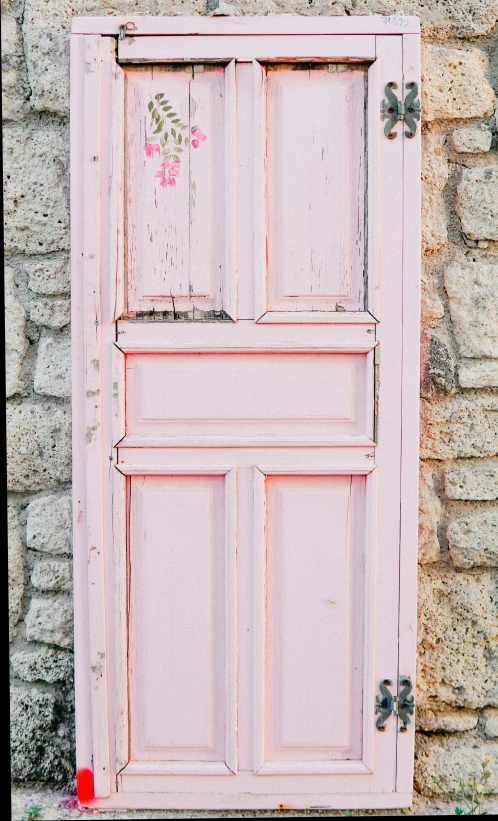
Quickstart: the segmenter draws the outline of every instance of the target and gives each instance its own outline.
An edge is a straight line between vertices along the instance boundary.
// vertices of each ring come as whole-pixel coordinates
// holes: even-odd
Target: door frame
[[[391,542],[380,540],[379,569],[386,583],[399,586],[398,661],[395,669],[377,671],[377,678],[408,676],[415,681],[419,407],[420,199],[420,138],[389,141],[383,137],[379,113],[381,89],[386,81],[419,82],[419,20],[414,17],[287,17],[277,18],[129,17],[74,18],[71,42],[71,166],[73,393],[73,456],[77,769],[93,771],[95,796],[88,804],[95,807],[165,807],[160,794],[137,795],[117,793],[117,772],[125,762],[116,742],[118,727],[127,724],[126,710],[119,695],[128,649],[112,630],[117,612],[122,611],[127,587],[126,552],[115,547],[126,542],[128,507],[125,476],[117,469],[117,444],[125,437],[123,401],[125,355],[120,348],[116,321],[124,312],[124,280],[122,216],[123,170],[122,131],[123,79],[114,54],[121,26],[133,27],[133,37],[207,35],[375,35],[379,55],[386,48],[378,94],[369,96],[369,209],[379,215],[370,228],[369,244],[389,249],[381,261],[383,292],[372,291],[369,306],[377,320],[376,337],[381,353],[380,371],[384,384],[379,396],[376,471],[388,497],[380,502],[379,533],[390,533],[393,516],[399,523],[399,532],[391,532]],[[383,794],[338,794],[330,808],[364,808],[409,806],[412,792],[414,723],[404,735],[397,734],[396,792]],[[381,633],[379,656],[392,640],[392,631],[382,632],[382,602],[376,615]],[[376,755],[381,757],[384,743],[396,729],[394,720],[377,739]],[[395,243],[389,243],[394,215],[403,214],[401,232]],[[399,58],[392,63],[394,37]],[[392,481],[399,482],[399,493],[392,493]],[[236,807],[228,795],[224,807]],[[385,196],[386,185],[391,195],[387,203]]]

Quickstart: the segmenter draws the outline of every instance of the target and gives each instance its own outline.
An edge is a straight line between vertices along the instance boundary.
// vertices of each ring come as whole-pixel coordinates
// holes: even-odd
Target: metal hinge
[[[405,137],[412,138],[415,136],[417,128],[416,121],[420,120],[421,112],[421,108],[420,101],[416,99],[418,95],[418,85],[414,82],[410,82],[406,84],[406,88],[409,92],[404,100],[399,100],[394,92],[398,87],[396,82],[389,82],[385,87],[386,98],[382,102],[382,120],[387,119],[384,132],[387,137],[392,140],[397,137],[397,133],[392,130],[398,121],[404,121],[409,129],[405,133]]]
[[[388,688],[393,686],[392,680],[384,679],[381,683],[379,687],[381,695],[376,697],[375,714],[380,714],[376,722],[376,726],[379,731],[386,731],[386,721],[393,715],[397,716],[401,720],[400,732],[406,732],[411,722],[410,717],[414,712],[414,696],[409,696],[413,686],[409,677],[402,677],[399,681],[399,692],[397,696],[393,695]]]

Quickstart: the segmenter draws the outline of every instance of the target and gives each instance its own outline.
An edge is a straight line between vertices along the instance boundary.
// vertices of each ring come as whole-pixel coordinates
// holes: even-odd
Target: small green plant
[[[26,811],[23,817],[22,821],[39,821],[43,818],[42,813],[42,807],[36,804],[31,800],[26,801]]]
[[[464,806],[457,806],[454,811],[454,815],[488,815],[487,811],[483,806],[482,797],[491,774],[489,767],[490,759],[487,757],[481,765],[481,772],[479,778],[474,773],[466,778],[462,775],[459,780],[459,787],[458,791],[454,792],[447,791],[443,786],[439,777],[434,775],[432,776],[432,780],[441,791],[452,800],[458,801]]]

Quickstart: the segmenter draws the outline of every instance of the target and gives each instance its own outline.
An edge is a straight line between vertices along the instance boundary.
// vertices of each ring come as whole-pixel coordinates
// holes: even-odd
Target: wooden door
[[[106,807],[220,808],[401,807],[411,803],[413,724],[375,714],[380,683],[414,678],[418,318],[418,189],[419,135],[387,139],[380,111],[386,83],[418,82],[418,33],[414,18],[295,19],[80,18],[73,34],[73,233],[75,388],[74,439],[78,769],[94,780],[94,793],[82,795],[83,803]]]

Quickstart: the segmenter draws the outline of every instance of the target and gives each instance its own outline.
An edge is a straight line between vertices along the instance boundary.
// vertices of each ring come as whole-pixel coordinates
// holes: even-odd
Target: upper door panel
[[[138,314],[149,311],[224,311],[227,307],[223,281],[227,272],[225,215],[230,205],[226,202],[224,137],[227,132],[226,94],[227,70],[223,67],[208,65],[136,67],[125,72],[125,124],[126,258],[128,310]]]
[[[266,113],[267,117],[266,170],[267,304],[270,311],[309,311],[362,310],[364,306],[364,281],[365,116],[366,70],[352,69],[346,64],[299,64],[269,65],[266,71]]]

